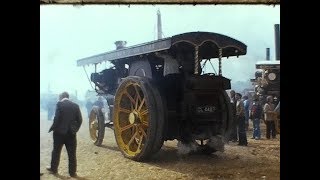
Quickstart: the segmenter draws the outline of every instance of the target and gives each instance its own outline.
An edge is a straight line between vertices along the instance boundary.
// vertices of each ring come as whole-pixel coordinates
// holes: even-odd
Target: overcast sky
[[[45,92],[50,84],[51,90],[58,93],[65,90],[71,93],[78,91],[79,98],[83,100],[84,92],[89,89],[92,90],[83,67],[76,66],[76,60],[115,49],[114,42],[118,40],[126,40],[129,46],[150,41],[155,40],[156,36],[156,22],[157,18],[156,13],[159,8],[161,12],[163,33],[166,38],[177,34],[194,31],[204,31],[220,33],[231,37],[241,41],[247,45],[247,55],[236,58],[231,58],[223,62],[222,74],[234,81],[246,81],[254,76],[255,61],[264,60],[266,55],[266,47],[270,48],[270,52],[271,60],[274,60],[274,24],[280,24],[280,5],[275,6],[257,5],[259,6],[247,5],[199,5],[195,6],[175,5],[133,5],[129,6],[109,5],[89,5],[83,6],[61,5],[40,5],[40,91]],[[93,71],[93,65],[86,68],[89,76]],[[103,64],[98,67],[100,71],[108,65]]]

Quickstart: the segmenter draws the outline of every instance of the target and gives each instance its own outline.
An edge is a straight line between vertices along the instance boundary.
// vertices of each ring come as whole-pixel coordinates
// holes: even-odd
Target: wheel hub
[[[129,115],[128,119],[130,124],[140,124],[141,122],[141,120],[138,114],[138,111],[137,113],[134,109],[134,111],[132,111]]]
[[[134,124],[135,120],[135,117],[133,112],[132,111],[129,115],[129,120],[130,124]]]
[[[91,124],[91,128],[95,130],[99,129],[98,128],[98,122],[97,121],[93,121]]]

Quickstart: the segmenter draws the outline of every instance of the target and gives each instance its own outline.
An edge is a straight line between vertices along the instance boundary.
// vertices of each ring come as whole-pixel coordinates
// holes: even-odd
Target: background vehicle
[[[259,97],[260,95],[260,103],[263,105],[267,101],[265,101],[267,96],[272,95],[274,98],[274,103],[276,107],[280,100],[280,35],[279,24],[275,24],[275,60],[270,60],[270,52],[268,47],[266,50],[266,60],[264,61],[258,61],[255,66],[256,66],[255,78],[250,80],[254,86],[255,92]],[[280,132],[280,113],[274,112],[274,116],[276,120],[276,128],[279,134]]]

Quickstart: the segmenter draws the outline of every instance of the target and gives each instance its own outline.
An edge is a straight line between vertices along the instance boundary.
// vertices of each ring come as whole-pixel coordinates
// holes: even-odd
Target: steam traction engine
[[[256,66],[255,79],[252,80],[255,86],[255,90],[256,94],[260,96],[264,96],[271,95],[278,98],[280,95],[280,61],[260,61],[256,63]]]
[[[177,35],[171,37],[129,47],[125,47],[122,41],[116,42],[117,50],[112,51],[86,58],[77,61],[77,66],[96,65],[105,61],[111,62],[114,66],[99,72],[91,73],[91,81],[95,84],[97,93],[106,97],[108,104],[105,108],[94,107],[91,112],[89,121],[91,137],[96,145],[101,145],[104,136],[105,126],[114,129],[115,138],[118,146],[124,156],[137,161],[142,161],[159,151],[164,141],[177,139],[182,145],[196,145],[197,151],[210,154],[216,151],[223,151],[225,138],[227,138],[233,122],[231,105],[226,90],[231,88],[230,80],[222,76],[221,69],[221,61],[223,57],[246,55],[246,45],[241,42],[227,36],[215,33],[203,32],[191,32]],[[217,58],[219,62],[219,74],[207,73],[202,72],[201,61],[206,62],[213,58]]]
[[[263,106],[264,105],[266,101],[266,97],[270,95],[274,97],[274,103],[276,107],[279,102],[280,102],[280,61],[260,61],[256,63],[256,66],[255,79],[250,80],[252,81],[255,88],[256,96],[257,94],[260,98],[260,102]],[[275,120],[276,128],[277,133],[280,133],[280,113],[278,112],[274,112],[273,115]]]
[[[256,70],[255,74],[255,78],[251,80],[255,88],[255,91],[256,95],[260,97],[260,102],[262,105],[265,104],[266,97],[270,95],[274,97],[274,105],[275,103],[276,107],[280,100],[280,31],[280,27],[279,23],[274,25],[275,35],[275,60],[270,61],[270,50],[268,47],[266,50],[266,60],[264,61],[258,61],[255,65]],[[276,129],[279,134],[280,132],[280,112],[274,112],[274,118],[276,121]]]

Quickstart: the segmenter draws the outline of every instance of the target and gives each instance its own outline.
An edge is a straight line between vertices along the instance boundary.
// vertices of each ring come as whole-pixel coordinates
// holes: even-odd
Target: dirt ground
[[[195,179],[199,180],[212,179],[280,179],[280,134],[276,139],[270,140],[265,139],[265,124],[261,125],[263,138],[260,140],[249,139],[252,137],[252,123],[247,134],[248,140],[248,147],[239,146],[235,143],[230,143],[225,146],[225,153],[218,152],[211,155],[191,155],[182,157],[177,154],[177,141],[167,141],[162,148],[154,157],[151,161],[143,163],[137,162],[124,158],[118,149],[115,141],[113,131],[107,127],[105,137],[101,147],[94,146],[89,136],[87,116],[83,113],[84,120],[77,137],[78,142],[77,153],[77,158],[78,162],[77,171],[80,178],[76,179],[99,180],[111,179],[115,180],[132,179],[146,179],[150,180],[155,179]],[[72,179],[68,173],[68,158],[65,148],[62,150],[59,169],[59,174],[55,176],[47,172],[45,168],[50,164],[52,147],[52,133],[47,133],[52,121],[47,121],[47,112],[40,112],[40,173],[43,173],[41,180]]]

